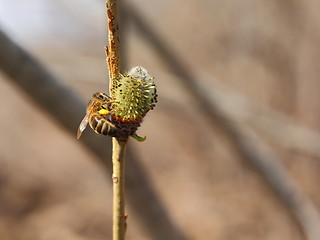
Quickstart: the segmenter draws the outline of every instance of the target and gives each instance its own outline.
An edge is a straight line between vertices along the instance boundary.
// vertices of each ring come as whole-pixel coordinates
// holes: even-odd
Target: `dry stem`
[[[112,174],[113,182],[113,240],[125,240],[125,217],[125,204],[124,183],[125,185],[124,172],[126,147],[127,143],[119,141],[119,139],[113,138],[113,152],[112,156],[113,168],[113,176]],[[117,79],[119,75],[121,69],[120,64],[120,48],[119,25],[118,11],[117,0],[106,0],[106,7],[108,22],[108,47],[106,47],[107,62],[109,73],[109,87],[110,93],[114,83]]]
[[[125,215],[125,177],[124,179],[125,171],[125,162],[124,160],[126,152],[126,145],[128,144],[119,141],[115,138],[113,138],[113,152],[112,156],[113,166],[113,173],[112,177],[113,181],[113,240],[121,240],[125,239],[126,218]]]
[[[106,48],[107,62],[109,73],[109,87],[110,91],[113,83],[118,76],[120,72],[121,68],[120,63],[120,44],[119,25],[118,8],[117,4],[117,0],[106,0],[106,7],[108,22],[108,45]]]

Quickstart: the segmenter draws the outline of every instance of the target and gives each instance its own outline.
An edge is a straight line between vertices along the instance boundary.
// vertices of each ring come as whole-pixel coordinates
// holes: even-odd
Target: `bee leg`
[[[112,112],[111,111],[104,109],[100,109],[98,112],[99,114],[104,115],[108,115]]]

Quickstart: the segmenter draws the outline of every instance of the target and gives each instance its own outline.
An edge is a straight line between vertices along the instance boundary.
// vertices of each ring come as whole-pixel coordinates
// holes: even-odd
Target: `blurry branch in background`
[[[267,180],[273,187],[273,188],[295,214],[301,225],[307,240],[317,240],[320,236],[320,217],[316,208],[307,196],[303,192],[295,182],[277,155],[264,143],[262,139],[251,130],[247,128],[241,127],[237,124],[235,124],[233,131],[235,141],[237,144],[239,150],[244,154],[247,159],[248,157],[255,159],[254,164],[263,174]]]
[[[310,129],[304,126],[288,115],[271,108],[258,103],[239,93],[234,90],[224,86],[214,77],[199,73],[200,78],[211,84],[210,88],[203,86],[202,87],[201,91],[208,96],[208,97],[224,115],[240,124],[247,125],[251,127],[276,144],[288,150],[291,150],[314,157],[320,158],[320,132],[314,129]],[[186,108],[183,102],[175,101],[179,99],[174,99],[170,93],[163,93],[162,98],[174,101],[174,105],[170,105],[166,106],[174,111],[176,105],[181,109]],[[167,73],[165,77],[174,81],[178,81],[174,75]],[[186,101],[184,98],[182,101]]]
[[[0,55],[0,69],[11,78],[12,82],[25,92],[26,95],[35,102],[55,120],[60,124],[73,136],[76,142],[76,132],[86,108],[85,104],[78,98],[57,79],[50,74],[44,67],[8,37],[0,29],[0,44],[1,48]],[[143,226],[145,231],[149,233],[151,239],[159,240],[168,239],[185,239],[173,224],[153,189],[143,169],[133,151],[129,148],[127,153],[128,157],[127,172],[128,186],[127,191],[128,203],[135,215]],[[107,168],[109,174],[111,175],[111,162],[105,162],[106,156],[112,154],[107,150],[111,148],[110,140],[104,142],[93,134],[82,137],[82,142],[102,161]],[[153,224],[156,218],[157,225]]]
[[[4,73],[8,75],[13,82],[28,95],[28,97],[38,104],[43,110],[49,113],[53,120],[57,120],[60,124],[74,135],[85,112],[86,105],[78,98],[57,79],[50,74],[42,65],[16,44],[0,30],[0,44],[1,48],[0,55],[0,68]],[[104,150],[105,145],[98,141],[97,142],[93,137],[86,137],[83,139],[86,145],[99,156],[103,156],[108,153]],[[112,146],[108,140],[110,148]]]
[[[226,90],[217,84],[214,84],[214,87],[210,91],[210,97],[211,102],[215,102],[217,106],[223,114],[240,123],[248,124],[256,129],[268,138],[269,138],[277,144],[286,148],[294,150],[312,156],[320,158],[320,133],[315,130],[308,129],[300,124],[295,123],[294,119],[276,110],[260,105],[241,95],[229,90]],[[201,91],[206,92],[205,87]]]
[[[282,162],[271,149],[267,148],[263,141],[247,129],[242,128],[231,115],[228,115],[221,111],[222,106],[219,107],[217,103],[212,101],[208,94],[204,94],[204,92],[197,83],[196,79],[181,63],[181,59],[178,59],[172,50],[164,42],[159,35],[152,31],[152,29],[147,25],[148,21],[144,19],[140,13],[132,6],[126,8],[127,17],[134,23],[141,36],[147,39],[171,70],[178,78],[191,96],[198,110],[203,112],[203,114],[211,124],[218,124],[224,131],[240,154],[255,165],[278,195],[296,216],[308,240],[316,240],[320,238],[320,219],[319,214],[316,208],[307,196],[302,191],[288,172]]]
[[[216,81],[211,77],[210,79],[213,84],[211,89],[203,87],[201,91],[207,95],[211,102],[214,102],[219,109],[224,115],[233,120],[253,127],[279,145],[308,155],[320,158],[320,133],[313,129],[308,129],[295,121],[292,117],[273,109],[269,107],[263,106],[232,90],[224,88]],[[201,78],[209,78],[205,76]]]

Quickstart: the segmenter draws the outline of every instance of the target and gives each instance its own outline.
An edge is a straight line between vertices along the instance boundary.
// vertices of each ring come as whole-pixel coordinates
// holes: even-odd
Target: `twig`
[[[109,88],[111,92],[112,85],[114,82],[119,76],[120,70],[121,72],[120,59],[120,43],[119,24],[118,9],[118,5],[117,0],[106,0],[106,7],[108,23],[108,45],[106,48],[107,62],[109,73]]]
[[[124,190],[125,182],[125,162],[124,160],[126,152],[126,143],[122,142],[117,142],[117,144],[113,144],[113,153],[112,157],[113,161],[113,173],[112,177],[113,181],[113,240],[120,240],[125,239],[126,222],[125,209],[125,188]]]
[[[113,148],[112,160],[113,164],[113,176],[112,174],[113,182],[113,240],[121,240],[125,239],[125,222],[126,220],[125,213],[125,155],[126,151],[127,139],[124,141],[121,139],[116,138],[112,138]],[[108,47],[106,48],[108,71],[109,69],[109,89],[110,93],[115,82],[119,77],[121,67],[120,64],[120,44],[119,25],[118,8],[118,4],[117,0],[106,0],[106,5],[108,24]]]
[[[58,79],[51,74],[37,61],[24,50],[15,43],[0,30],[0,46],[2,46],[0,53],[0,67],[6,75],[10,77],[13,83],[17,85],[22,91],[57,123],[61,125],[74,137],[79,125],[79,120],[83,117],[85,105],[81,100],[74,95],[72,91],[65,86],[61,85],[63,81]],[[152,239],[160,240],[165,239],[185,239],[175,226],[168,215],[165,208],[160,201],[150,183],[150,181],[145,174],[143,166],[139,162],[133,150],[129,147],[127,150],[128,165],[127,172],[128,185],[127,192],[128,201],[134,214],[142,224]],[[111,155],[111,146],[109,138],[97,138],[95,134],[87,131],[81,141],[104,165],[109,173],[111,173],[111,163],[105,159],[110,159]],[[157,225],[149,223],[157,218]]]

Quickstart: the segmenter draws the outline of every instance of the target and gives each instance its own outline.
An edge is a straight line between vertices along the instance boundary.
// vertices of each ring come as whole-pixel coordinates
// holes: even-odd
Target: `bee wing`
[[[90,108],[87,112],[80,124],[78,130],[77,135],[77,139],[79,139],[81,137],[82,133],[85,129],[87,126],[88,125],[90,116],[92,112],[93,108]]]

